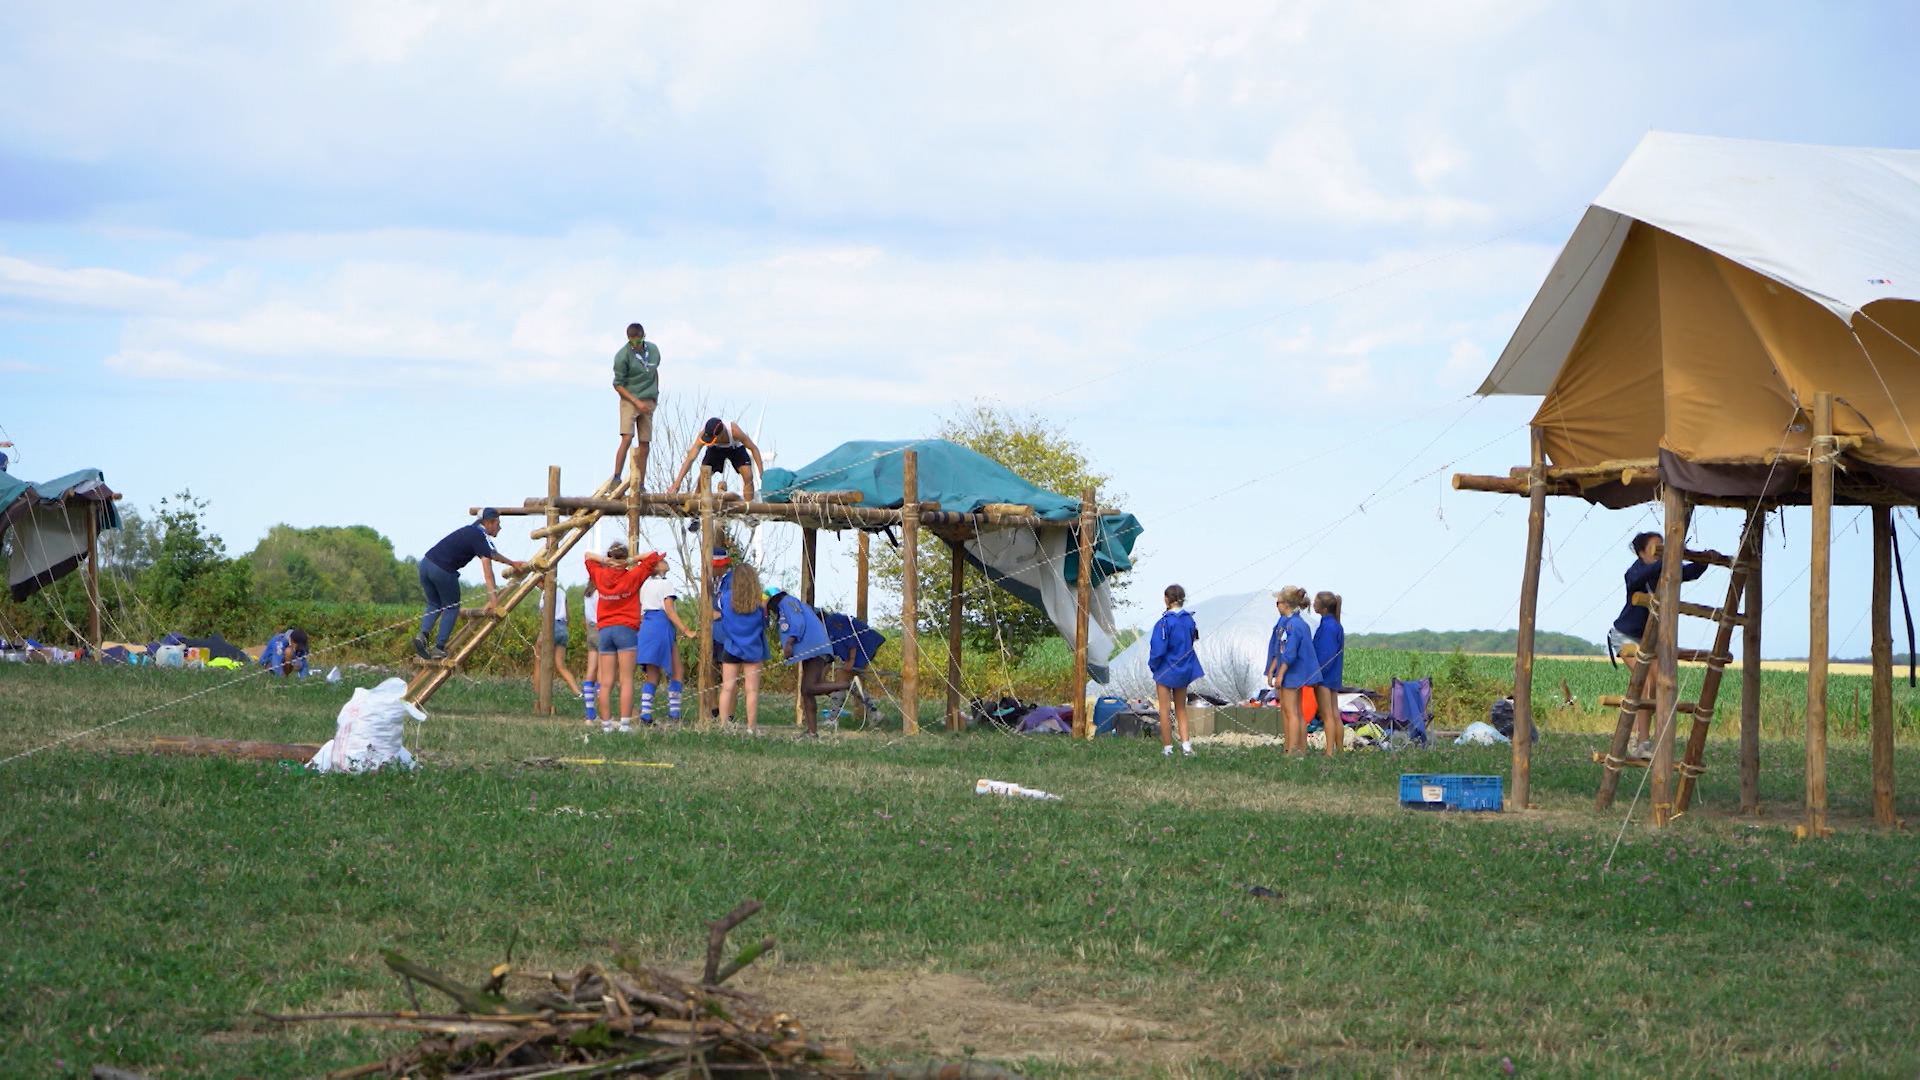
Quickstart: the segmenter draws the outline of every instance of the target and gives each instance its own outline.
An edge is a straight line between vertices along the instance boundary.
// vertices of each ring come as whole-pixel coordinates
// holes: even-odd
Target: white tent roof
[[[1812,146],[1650,132],[1580,222],[1478,394],[1545,394],[1568,356],[1619,254],[1631,221],[1638,220],[1704,247],[1812,298],[1849,323],[1860,308],[1881,298],[1920,301],[1920,151]]]

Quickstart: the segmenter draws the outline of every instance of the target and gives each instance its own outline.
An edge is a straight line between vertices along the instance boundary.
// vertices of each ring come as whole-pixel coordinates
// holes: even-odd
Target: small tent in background
[[[0,472],[0,537],[10,538],[8,576],[12,598],[19,602],[72,571],[95,554],[99,532],[120,527],[120,518],[114,505],[115,493],[105,485],[102,471],[88,468],[44,483],[31,483]]]
[[[1200,637],[1196,652],[1206,677],[1190,688],[1191,692],[1207,693],[1237,704],[1250,700],[1265,683],[1263,676],[1268,646],[1277,616],[1270,592],[1253,592],[1208,598],[1186,606],[1193,615]],[[1155,698],[1155,687],[1147,664],[1151,635],[1144,635],[1110,661],[1110,678],[1103,692],[1131,700]]]

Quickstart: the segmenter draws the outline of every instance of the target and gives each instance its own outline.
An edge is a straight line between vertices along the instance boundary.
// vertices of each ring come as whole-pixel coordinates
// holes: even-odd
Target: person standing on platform
[[[799,664],[798,691],[807,735],[817,735],[818,715],[816,699],[818,695],[835,693],[849,689],[851,684],[846,681],[828,682],[825,673],[832,658],[831,640],[824,623],[811,606],[777,588],[765,589],[769,615],[777,621],[785,662]]]
[[[491,565],[496,562],[518,570],[526,565],[500,555],[491,543],[501,527],[499,510],[489,507],[483,510],[476,521],[453,531],[428,550],[419,563],[418,576],[426,601],[426,610],[412,644],[417,655],[424,659],[443,660],[460,610],[459,572],[471,562],[479,558],[488,596],[486,610],[491,614],[499,597]],[[437,622],[439,627],[431,643],[428,636]]]
[[[1311,631],[1300,613],[1309,605],[1305,590],[1297,586],[1288,586],[1274,594],[1279,615],[1270,640],[1268,665],[1265,673],[1271,686],[1277,690],[1284,718],[1286,752],[1292,754],[1306,753],[1307,734],[1301,697],[1308,687],[1318,687],[1320,664],[1314,648]]]
[[[1663,566],[1663,538],[1659,532],[1643,532],[1633,538],[1631,548],[1636,558],[1624,575],[1626,603],[1606,635],[1610,657],[1619,652],[1627,642],[1638,646],[1645,632],[1651,609],[1632,603],[1637,593],[1656,593]],[[1633,736],[1634,756],[1650,760],[1654,756],[1650,736],[1650,709],[1636,713]],[[1708,571],[1710,563],[1690,562],[1683,565],[1681,576],[1682,582],[1696,580]]]
[[[677,491],[691,470],[696,456],[704,452],[701,465],[712,470],[717,479],[730,464],[741,479],[744,500],[754,500],[756,472],[764,474],[764,466],[760,449],[738,424],[710,417],[705,421],[698,439],[689,449],[667,491]]]
[[[1344,745],[1344,723],[1340,718],[1337,693],[1344,685],[1344,630],[1341,620],[1342,598],[1338,595],[1323,589],[1315,595],[1312,606],[1319,620],[1313,634],[1313,641],[1319,665],[1318,711],[1329,740],[1328,751],[1340,750]]]
[[[679,589],[667,580],[668,566],[663,556],[653,564],[651,576],[639,588],[641,619],[637,640],[636,659],[643,676],[640,698],[640,719],[643,724],[652,724],[654,700],[659,682],[666,681],[668,688],[667,716],[674,721],[681,719],[683,686],[678,643],[680,637],[691,639],[697,635],[682,622],[676,606]]]
[[[643,325],[635,323],[627,327],[628,342],[617,351],[614,362],[613,386],[619,400],[620,442],[613,475],[617,482],[626,466],[629,450],[636,446],[634,484],[637,490],[644,484],[649,454],[654,415],[659,394],[658,369],[661,362],[660,350],[653,342],[646,340]]]
[[[743,563],[728,573],[714,594],[713,628],[717,660],[721,667],[719,714],[724,721],[732,722],[736,683],[744,683],[746,725],[749,734],[757,734],[757,714],[762,666],[769,656],[766,635],[768,616],[758,574],[750,563]]]
[[[1172,756],[1175,718],[1183,756],[1194,756],[1190,735],[1187,696],[1189,686],[1205,675],[1197,656],[1199,634],[1192,615],[1184,610],[1185,590],[1175,583],[1167,587],[1162,595],[1167,609],[1154,626],[1150,636],[1148,666],[1155,682],[1164,755]]]
[[[631,733],[633,717],[633,675],[639,623],[639,591],[661,556],[651,553],[630,567],[627,563],[629,552],[625,544],[615,542],[604,557],[589,551],[584,558],[586,569],[598,592],[598,607],[600,671],[597,678],[602,731],[610,733],[616,730],[610,711],[613,686],[618,680],[620,709],[617,731]]]

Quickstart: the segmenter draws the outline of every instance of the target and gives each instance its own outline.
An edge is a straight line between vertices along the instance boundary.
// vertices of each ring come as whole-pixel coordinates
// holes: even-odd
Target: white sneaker
[[[614,721],[604,719],[601,723],[603,733],[613,733],[615,729]]]
[[[1194,756],[1195,752],[1190,742],[1182,742],[1181,747],[1183,756],[1189,757]]]
[[[1171,757],[1174,751],[1171,744],[1163,745],[1163,756]]]
[[[631,733],[633,729],[632,724],[630,719],[622,719],[619,723],[617,729],[619,733]]]

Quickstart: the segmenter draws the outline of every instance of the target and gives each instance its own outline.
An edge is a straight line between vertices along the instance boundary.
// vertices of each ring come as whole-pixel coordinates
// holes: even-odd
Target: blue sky
[[[1044,413],[1083,443],[1145,522],[1140,595],[1177,580],[1196,596],[1298,583],[1345,594],[1349,630],[1512,626],[1524,518],[1517,500],[1448,491],[1447,474],[1523,463],[1531,399],[1468,400],[1581,211],[1648,129],[1832,144],[1920,147],[1912,5],[1416,3],[1156,4],[412,3],[15,5],[0,7],[0,419],[32,477],[96,465],[139,506],[190,486],[234,549],[247,550],[272,524],[371,524],[417,554],[477,504],[538,494],[553,463],[580,489],[604,474],[615,436],[607,369],[626,322],[640,319],[663,349],[666,397],[758,419],[781,464],[801,464],[846,439],[912,437],[976,398]],[[1597,639],[1616,600],[1625,539],[1646,517],[1556,506],[1542,626]],[[1769,580],[1771,654],[1804,650],[1804,513],[1796,512]],[[1843,510],[1836,570],[1835,652],[1864,653],[1865,542]],[[825,592],[845,592],[847,578],[828,543]],[[1735,527],[1703,514],[1705,540]]]

